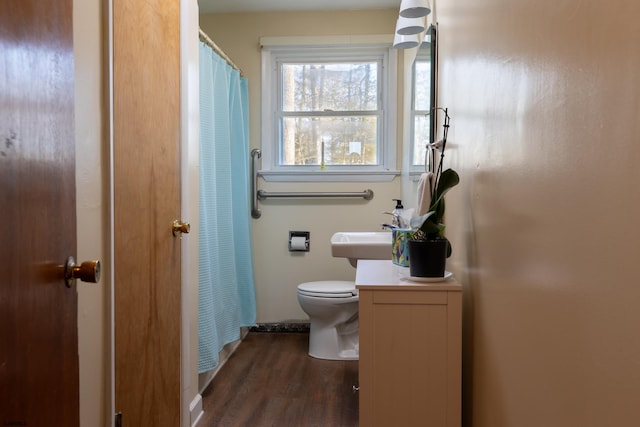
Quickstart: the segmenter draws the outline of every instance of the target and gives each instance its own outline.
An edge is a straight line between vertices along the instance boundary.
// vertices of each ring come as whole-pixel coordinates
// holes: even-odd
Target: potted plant
[[[445,226],[443,222],[445,211],[445,201],[444,197],[448,191],[459,183],[459,175],[452,169],[443,170],[443,164],[447,133],[449,125],[449,117],[445,108],[444,133],[442,142],[438,143],[440,151],[440,159],[437,170],[432,178],[430,187],[431,201],[427,212],[423,215],[412,218],[410,224],[413,231],[408,241],[410,276],[415,277],[444,277],[446,260],[450,256],[452,251],[450,242],[444,235]]]

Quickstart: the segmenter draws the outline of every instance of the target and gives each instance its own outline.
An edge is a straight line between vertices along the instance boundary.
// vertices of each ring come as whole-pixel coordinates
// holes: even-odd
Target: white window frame
[[[379,36],[279,37],[261,37],[262,53],[262,91],[261,134],[262,168],[258,173],[267,181],[323,181],[327,182],[354,181],[390,181],[400,173],[396,166],[397,88],[397,51],[391,48],[393,36]],[[378,165],[350,165],[328,166],[323,171],[319,165],[279,165],[278,158],[279,148],[278,91],[280,87],[277,68],[280,61],[292,59],[308,61],[337,61],[346,59],[355,61],[366,60],[382,60],[382,69],[379,78],[382,83],[381,101],[382,121],[379,125]]]

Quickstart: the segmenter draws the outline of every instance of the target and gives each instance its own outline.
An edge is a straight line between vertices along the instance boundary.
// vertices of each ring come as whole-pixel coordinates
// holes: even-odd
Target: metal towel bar
[[[261,158],[261,151],[258,149],[252,149],[251,154],[252,182],[251,181],[252,201],[252,206],[251,213],[252,217],[257,219],[261,217],[261,210],[257,208],[258,200],[270,198],[358,198],[360,197],[370,201],[374,196],[372,189],[367,189],[361,192],[269,192],[257,189],[258,179],[257,159]]]
[[[361,192],[268,192],[264,190],[258,190],[257,195],[258,199],[275,198],[322,198],[345,197],[361,197],[367,200],[371,200],[374,195],[372,189],[367,189]]]

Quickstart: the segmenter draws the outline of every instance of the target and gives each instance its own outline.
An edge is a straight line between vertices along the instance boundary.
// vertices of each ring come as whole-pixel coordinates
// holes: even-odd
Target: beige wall
[[[108,156],[102,135],[103,130],[102,63],[102,17],[100,0],[74,0],[73,5],[75,72],[76,94],[75,98],[77,230],[78,238],[76,260],[100,259],[102,263],[102,276],[99,284],[86,283],[78,281],[78,322],[80,377],[80,426],[109,426],[107,414],[110,410],[109,387],[109,315],[110,287],[108,251],[107,247],[108,189],[106,185],[108,176]]]
[[[640,110],[640,28],[637,24],[640,3],[630,0],[612,2],[552,1],[447,0],[438,2],[441,106],[449,107],[452,116],[448,162],[461,172],[462,185],[448,197],[449,233],[454,245],[453,269],[465,285],[465,425],[479,427],[638,426],[637,404],[640,393],[640,309],[640,275],[637,262],[640,251],[640,200],[636,184],[640,181]]]
[[[392,198],[401,197],[400,178],[389,183],[280,183],[260,181],[259,187],[271,191],[360,191],[370,187],[376,195],[372,201],[355,200],[267,200],[261,204],[262,218],[253,221],[254,261],[257,292],[258,322],[274,322],[307,318],[296,300],[296,286],[304,281],[336,279],[353,281],[356,272],[345,259],[331,257],[329,239],[335,231],[372,231],[380,229],[380,224],[389,219],[380,213],[393,208]],[[386,34],[394,33],[397,10],[366,11],[204,14],[200,18],[200,26],[233,60],[242,69],[249,82],[251,148],[260,148],[260,54],[259,37],[264,36]],[[311,231],[311,251],[307,253],[288,253],[287,244],[289,230]]]

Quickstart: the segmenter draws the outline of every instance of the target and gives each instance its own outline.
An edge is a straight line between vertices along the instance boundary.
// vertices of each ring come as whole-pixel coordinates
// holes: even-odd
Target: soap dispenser
[[[395,228],[391,229],[392,235],[392,255],[391,259],[393,264],[405,267],[409,266],[409,258],[407,244],[409,239],[409,235],[411,231],[408,227],[407,221],[404,217],[404,208],[400,199],[393,199],[397,204],[392,212]]]
[[[403,207],[401,199],[391,199],[396,202],[396,206],[392,212],[393,220],[393,225],[400,228],[404,228],[403,220],[402,216],[403,216],[404,207]]]

